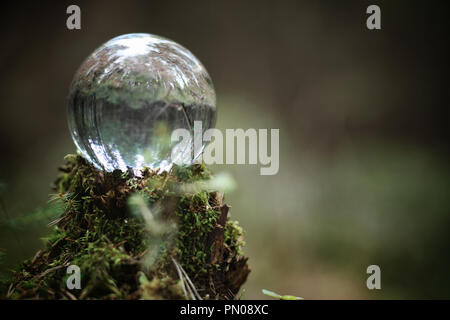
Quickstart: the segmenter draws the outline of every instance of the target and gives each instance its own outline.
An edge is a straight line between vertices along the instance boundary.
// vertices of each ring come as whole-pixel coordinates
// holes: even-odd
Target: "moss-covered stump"
[[[143,171],[141,177],[135,177],[132,172],[123,173],[119,171],[109,173],[98,171],[80,156],[68,155],[66,164],[59,168],[60,173],[55,183],[56,194],[53,198],[64,203],[62,215],[50,225],[55,229],[46,240],[45,249],[39,251],[16,270],[9,288],[7,298],[20,299],[188,299],[193,298],[214,299],[235,299],[249,272],[247,258],[242,255],[242,231],[237,222],[228,219],[229,206],[223,203],[223,196],[218,192],[214,192],[202,187],[211,177],[205,166],[175,167],[168,173],[159,174],[148,169]],[[68,289],[66,283],[69,276],[66,269],[70,264],[79,266],[81,273],[81,289]]]

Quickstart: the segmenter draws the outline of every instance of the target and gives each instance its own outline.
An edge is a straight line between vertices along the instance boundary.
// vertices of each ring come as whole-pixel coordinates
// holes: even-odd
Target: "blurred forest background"
[[[214,82],[218,98],[218,128],[280,128],[280,172],[274,176],[259,176],[259,165],[217,166],[214,171],[231,171],[239,187],[227,196],[232,215],[246,230],[247,252],[252,272],[246,284],[244,298],[267,298],[260,293],[263,288],[310,299],[363,298],[450,298],[450,194],[447,101],[448,74],[446,70],[448,32],[444,2],[376,1],[382,12],[382,31],[368,31],[365,26],[367,1],[261,1],[247,2],[221,1],[56,1],[35,2],[3,6],[1,11],[0,90],[0,142],[1,220],[20,217],[45,207],[57,169],[65,155],[76,151],[67,126],[65,100],[72,77],[83,60],[98,46],[117,35],[138,32],[157,34],[178,42],[193,52],[207,68]],[[49,231],[44,225],[30,224],[28,228],[0,231],[0,248],[6,254],[0,267],[2,272],[34,254],[41,245],[40,238]],[[69,4],[79,4],[82,12],[82,29],[71,31],[66,28],[66,9]],[[381,266],[382,290],[368,290],[366,269],[371,263]]]

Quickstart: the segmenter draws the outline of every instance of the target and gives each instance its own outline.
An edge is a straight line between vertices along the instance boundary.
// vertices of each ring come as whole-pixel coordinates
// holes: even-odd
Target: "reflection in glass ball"
[[[141,168],[148,167],[154,169],[167,170],[175,163],[190,164],[199,154],[194,154],[191,141],[171,142],[171,134],[176,129],[183,128],[188,130],[193,134],[194,121],[202,121],[202,132],[215,126],[216,114],[216,99],[213,84],[205,68],[191,52],[173,41],[149,34],[127,34],[112,39],[93,52],[83,63],[77,72],[71,85],[67,105],[69,127],[75,144],[86,159],[99,169],[110,171],[117,169],[125,171],[131,168],[137,174]]]

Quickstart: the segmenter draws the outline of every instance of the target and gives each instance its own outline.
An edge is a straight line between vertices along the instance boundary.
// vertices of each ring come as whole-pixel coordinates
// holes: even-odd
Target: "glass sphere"
[[[189,164],[198,157],[202,150],[196,150],[198,154],[194,154],[192,141],[182,140],[181,142],[171,141],[172,132],[177,129],[188,129],[193,138],[194,121],[202,121],[202,135],[206,129],[214,127],[216,119],[216,98],[212,81],[205,68],[192,53],[177,43],[161,37],[149,34],[127,34],[112,39],[93,52],[83,63],[75,75],[70,88],[67,104],[68,121],[73,140],[79,150],[87,160],[100,170],[112,171],[116,169],[124,171],[131,169],[136,173],[146,166],[152,169],[168,170],[175,163]]]

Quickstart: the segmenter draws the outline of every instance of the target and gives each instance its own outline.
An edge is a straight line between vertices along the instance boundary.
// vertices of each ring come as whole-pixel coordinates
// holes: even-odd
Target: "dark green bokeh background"
[[[1,196],[4,207],[1,219],[24,215],[45,204],[58,165],[62,163],[64,155],[76,151],[66,124],[65,100],[72,76],[85,57],[109,38],[125,33],[144,32],[165,36],[187,47],[204,63],[214,81],[218,97],[218,128],[280,128],[280,170],[277,176],[260,176],[258,166],[217,166],[214,171],[231,171],[239,187],[227,196],[233,218],[238,219],[247,231],[247,252],[252,270],[243,298],[263,298],[261,288],[308,298],[450,298],[450,236],[450,178],[446,110],[447,72],[444,68],[448,53],[444,49],[448,39],[444,2],[376,1],[382,11],[382,31],[368,31],[365,26],[367,1],[301,1],[291,2],[259,1],[242,3],[227,1],[174,2],[152,1],[51,1],[4,7],[1,14],[0,87],[0,180],[5,186]],[[41,246],[39,238],[48,231],[44,228],[0,233],[0,246],[6,253],[2,271],[31,255]],[[372,264],[380,265],[382,273],[382,290],[369,291],[366,287],[366,267]],[[66,7],[77,3],[82,9],[82,30],[66,30]]]

